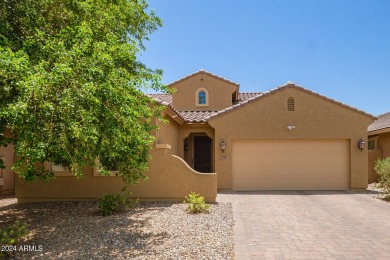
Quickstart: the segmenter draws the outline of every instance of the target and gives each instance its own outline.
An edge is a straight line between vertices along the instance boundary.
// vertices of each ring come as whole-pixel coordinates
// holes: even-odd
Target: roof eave
[[[173,110],[169,107],[166,107],[166,114],[168,115],[179,124],[182,125],[185,123],[185,120],[182,118]]]
[[[224,81],[228,83],[236,86],[238,90],[239,86],[239,84],[235,82],[231,81],[227,79],[214,74],[210,72],[208,72],[204,70],[200,70],[198,71],[193,73],[177,80],[173,82],[168,84],[167,86],[170,87],[177,84],[178,83],[185,80],[190,78],[198,74],[202,74],[200,73],[206,74],[217,79]]]
[[[323,99],[334,104],[350,110],[359,113],[372,119],[376,121],[377,117],[356,108],[350,106],[343,103],[327,97],[320,94],[304,88],[292,82],[288,82],[285,84],[277,87],[254,97],[246,100],[245,101],[224,109],[219,111],[213,115],[212,115],[205,119],[207,120],[224,115],[231,111],[235,111],[238,108],[244,106],[249,103],[251,103],[258,100],[270,95],[274,94],[287,88],[294,88],[309,94]]]
[[[385,127],[387,128],[375,129],[377,130],[368,131],[368,135],[370,136],[372,135],[376,135],[390,132],[390,127]]]
[[[178,123],[181,125],[182,125],[185,123],[185,119],[181,117],[177,110],[173,108],[170,104],[161,100],[157,98],[152,98],[156,103],[166,107],[165,110],[166,113],[173,119]]]

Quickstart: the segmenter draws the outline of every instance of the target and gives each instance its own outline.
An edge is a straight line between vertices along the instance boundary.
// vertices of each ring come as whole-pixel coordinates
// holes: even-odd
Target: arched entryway
[[[213,151],[212,153],[213,144],[212,139],[204,133],[191,133],[184,141],[184,158],[187,163],[195,170],[199,172],[208,173],[213,172]]]

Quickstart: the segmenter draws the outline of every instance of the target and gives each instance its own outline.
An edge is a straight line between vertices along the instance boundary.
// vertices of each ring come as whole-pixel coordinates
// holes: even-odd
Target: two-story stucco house
[[[160,128],[155,134],[156,142],[148,172],[149,180],[131,188],[135,196],[147,199],[180,199],[191,191],[202,193],[210,201],[215,200],[217,190],[332,190],[363,189],[367,188],[367,148],[363,146],[367,139],[367,127],[375,120],[374,116],[300,87],[291,82],[264,93],[241,93],[239,84],[202,70],[171,83],[168,87],[176,89],[173,95],[163,94],[150,94],[159,103],[166,106],[163,115],[169,124],[156,122]],[[22,201],[65,199],[87,199],[99,197],[101,194],[120,189],[121,181],[118,177],[98,177],[93,169],[85,169],[85,179],[77,180],[70,176],[59,176],[52,184],[27,184],[18,178],[16,182],[16,195]]]

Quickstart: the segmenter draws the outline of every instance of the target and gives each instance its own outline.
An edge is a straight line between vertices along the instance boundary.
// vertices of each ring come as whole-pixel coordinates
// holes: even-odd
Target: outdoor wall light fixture
[[[188,144],[186,143],[184,143],[184,150],[187,151],[188,151]]]
[[[224,152],[226,148],[226,143],[222,140],[220,144],[220,148],[222,152]]]
[[[288,125],[287,128],[289,132],[292,132],[295,128],[295,126],[293,125]]]
[[[365,146],[365,140],[364,142],[363,138],[360,138],[358,142],[358,147],[362,152]]]

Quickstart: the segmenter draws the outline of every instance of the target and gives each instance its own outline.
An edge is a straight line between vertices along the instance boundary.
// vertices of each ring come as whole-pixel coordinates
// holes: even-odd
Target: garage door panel
[[[349,142],[346,140],[336,140],[314,141],[307,140],[293,141],[282,141],[259,141],[237,142],[233,142],[233,189],[240,190],[305,190],[316,189],[320,190],[333,189],[348,189],[349,161]]]
[[[249,154],[248,153],[245,159],[247,163],[248,161],[248,165],[249,164],[257,163],[262,156],[260,154],[248,152]]]
[[[232,153],[237,155],[238,153],[238,156],[241,152],[245,152],[245,144],[243,143],[235,143],[235,144],[232,148]]]
[[[258,147],[259,151],[260,151],[264,153],[268,153],[273,151],[274,149],[274,147],[272,143],[270,142],[266,142],[266,141],[261,144],[263,145],[256,144],[259,148]]]
[[[241,179],[239,180],[235,180],[237,181],[237,185],[241,187],[247,187],[247,190],[260,190],[261,188],[260,182],[259,180]]]

